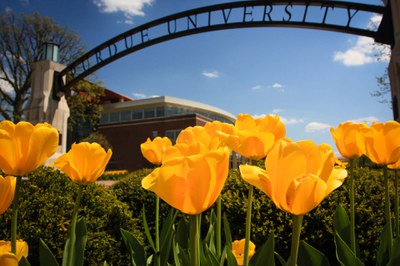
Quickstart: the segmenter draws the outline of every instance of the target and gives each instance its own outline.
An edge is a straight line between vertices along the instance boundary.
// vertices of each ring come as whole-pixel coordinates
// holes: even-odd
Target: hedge
[[[51,168],[42,167],[29,175],[28,180],[24,180],[21,190],[20,207],[18,221],[18,236],[29,243],[29,255],[28,259],[32,266],[39,265],[38,243],[40,238],[44,240],[60,263],[67,236],[78,186],[70,181],[65,175]],[[138,227],[138,221],[125,203],[120,202],[111,191],[101,186],[93,184],[86,187],[80,205],[80,215],[86,218],[88,237],[85,255],[85,265],[102,265],[105,260],[110,265],[129,265],[128,258],[120,233],[120,227],[132,231],[141,241],[144,237]],[[2,221],[0,225],[0,239],[10,239],[10,229],[12,209],[11,208],[1,216]]]

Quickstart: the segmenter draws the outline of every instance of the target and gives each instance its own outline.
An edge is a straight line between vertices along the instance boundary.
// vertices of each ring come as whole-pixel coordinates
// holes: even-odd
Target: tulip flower
[[[28,249],[29,251],[28,245],[25,241],[19,240],[17,240],[16,245],[16,252],[15,256],[18,262],[19,261],[20,261],[22,257],[28,258]],[[0,241],[0,263],[2,258],[3,259],[7,261],[14,261],[14,259],[10,257],[12,256],[7,255],[3,258],[2,256],[5,254],[10,254],[15,255],[9,252],[11,252],[11,242],[9,241]],[[1,262],[0,265],[4,265]],[[13,264],[8,264],[11,265],[15,265]]]
[[[311,141],[290,142],[282,140],[275,144],[265,161],[266,171],[256,166],[246,165],[240,165],[240,171],[243,179],[256,187],[265,193],[270,197],[277,207],[295,215],[302,215],[307,213],[317,206],[327,195],[342,184],[347,175],[347,170],[334,167],[335,159],[332,149],[326,144],[318,146]]]
[[[243,266],[244,262],[244,257],[245,243],[245,239],[241,239],[243,240],[236,240],[233,242],[232,243],[232,252],[236,259],[236,261],[238,266]],[[249,253],[248,255],[250,261],[251,257],[255,254],[255,248],[256,248],[255,244],[250,241],[249,249]]]
[[[16,176],[25,176],[29,173],[37,168],[41,165],[51,156],[55,153],[58,147],[59,138],[57,130],[46,123],[40,123],[35,126],[27,122],[20,122],[16,124],[8,120],[0,122],[0,167],[5,174]]]
[[[56,159],[53,165],[66,174],[72,181],[81,185],[87,185],[96,181],[103,173],[110,159],[112,152],[110,149],[107,152],[97,143],[82,142],[77,144],[74,143],[68,153],[65,154]]]
[[[172,143],[170,139],[166,137],[160,138],[162,137],[156,137],[152,142],[149,137],[146,142],[145,142],[140,145],[143,156],[151,163],[155,165],[161,165],[164,153],[167,148],[172,146]]]
[[[215,201],[219,195],[222,189],[228,174],[229,158],[229,148],[221,148],[213,149],[213,141],[211,136],[205,133],[204,127],[190,127],[181,132],[177,140],[177,144],[167,149],[165,155],[165,159],[162,165],[142,180],[142,186],[146,189],[154,192],[162,199],[175,208],[187,214],[198,214],[209,208]],[[198,142],[188,136],[199,136]]]
[[[0,201],[0,214],[2,214],[8,209],[12,202],[13,201],[16,183],[16,181],[15,177],[10,176],[4,177],[0,175],[0,196],[1,194]]]
[[[376,164],[386,166],[395,163],[400,160],[400,123],[393,121],[389,121],[385,123],[379,123],[375,122],[368,128],[362,129],[361,134],[361,141],[363,141],[365,145],[365,153],[368,158]]]
[[[5,266],[18,266],[18,260],[15,254],[8,252],[0,252],[0,265]]]
[[[362,156],[365,149],[361,143],[357,141],[358,136],[362,128],[367,128],[367,124],[361,123],[346,122],[338,125],[337,129],[331,128],[330,131],[333,138],[340,154],[344,157],[350,159],[354,158],[358,158]]]
[[[218,131],[219,134],[223,141],[234,151],[244,156],[253,160],[259,160],[265,157],[274,143],[278,140],[285,137],[286,131],[284,124],[280,120],[279,116],[266,115],[264,118],[254,118],[248,114],[239,114],[236,120],[233,134],[228,132]]]

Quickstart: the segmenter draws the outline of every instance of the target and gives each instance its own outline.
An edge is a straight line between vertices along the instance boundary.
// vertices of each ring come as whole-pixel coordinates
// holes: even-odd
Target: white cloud
[[[277,109],[273,109],[272,112],[273,113],[275,114],[280,113],[284,111],[285,110],[281,109],[275,108]]]
[[[303,119],[295,118],[288,118],[281,116],[280,115],[280,119],[287,127],[287,125],[291,125],[304,123],[304,120]]]
[[[285,86],[279,83],[275,82],[276,83],[273,83],[270,87],[277,90],[281,92],[284,92],[284,88]]]
[[[264,87],[261,85],[256,85],[252,87],[251,90],[260,90]]]
[[[159,95],[147,95],[143,93],[132,93],[132,96],[136,99],[143,99],[150,98],[159,97]]]
[[[123,12],[127,15],[140,16],[144,16],[145,14],[143,10],[143,9],[146,5],[150,5],[155,1],[153,0],[92,0],[102,12],[108,13]]]
[[[14,93],[14,90],[11,84],[5,80],[1,79],[0,80],[0,87],[2,91],[8,94],[12,93],[13,91]],[[0,77],[3,78],[5,77],[5,74],[2,72],[0,72]]]
[[[331,127],[331,125],[323,123],[317,122],[311,122],[306,125],[305,130],[306,132],[311,133],[319,131],[325,131]]]
[[[334,53],[333,61],[340,62],[346,66],[359,66],[380,61],[384,61],[388,62],[390,53],[390,47],[386,45],[375,45],[373,39],[368,37],[360,36],[356,40],[352,47],[351,47],[345,51],[338,51]],[[369,22],[368,28],[372,29],[377,27],[382,19],[381,16],[372,16]]]
[[[369,117],[364,117],[355,119],[353,120],[349,120],[352,122],[358,123],[362,123],[364,122],[368,124],[372,124],[370,123],[375,122],[379,120],[377,117],[371,116],[367,116]]]
[[[202,75],[208,78],[218,78],[219,76],[219,72],[217,71],[204,71],[203,70]]]

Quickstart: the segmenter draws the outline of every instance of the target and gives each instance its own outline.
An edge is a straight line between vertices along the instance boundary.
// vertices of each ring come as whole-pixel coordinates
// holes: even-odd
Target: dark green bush
[[[356,204],[356,230],[359,246],[360,258],[368,265],[374,264],[379,243],[379,237],[384,224],[384,192],[382,171],[378,169],[359,168],[355,170]],[[316,208],[304,217],[301,238],[325,254],[334,265],[338,264],[335,257],[335,248],[333,234],[333,216],[335,210],[340,203],[349,214],[348,185],[348,178],[343,185],[332,193]],[[276,239],[276,251],[287,260],[289,254],[291,239],[291,225],[292,219],[291,215],[276,208],[270,199],[258,189],[254,189],[254,194],[252,218],[251,240],[259,247],[266,241],[269,235],[273,233]],[[222,193],[223,210],[229,221],[233,239],[241,239],[245,237],[245,228],[246,204],[248,193],[248,184],[241,179],[238,171],[231,170]],[[132,173],[113,187],[118,199],[128,204],[135,215],[139,217],[143,203],[146,207],[148,223],[153,227],[155,201],[153,193],[145,190],[141,187],[141,179],[151,172],[151,168]],[[161,214],[164,218],[170,209],[166,204],[161,203]]]
[[[44,167],[37,170],[30,175],[28,180],[24,180],[21,190],[20,209],[18,220],[18,229],[19,237],[29,243],[29,260],[32,265],[39,265],[38,240],[42,238],[60,262],[62,255],[70,224],[71,217],[78,186],[70,181],[66,176],[56,170]],[[88,232],[88,240],[85,255],[85,265],[101,265],[105,260],[111,265],[128,265],[128,256],[119,232],[120,227],[131,231],[142,240],[142,235],[137,226],[137,220],[132,218],[132,214],[127,205],[117,200],[113,193],[101,186],[93,184],[86,187],[80,205],[80,215],[85,216]],[[10,209],[1,217],[0,232],[0,239],[10,239],[10,221],[12,210]]]

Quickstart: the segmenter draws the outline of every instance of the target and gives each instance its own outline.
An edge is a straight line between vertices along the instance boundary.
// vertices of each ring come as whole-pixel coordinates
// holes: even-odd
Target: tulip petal
[[[272,185],[268,175],[267,175],[266,171],[256,166],[248,165],[240,165],[239,167],[240,169],[241,177],[248,183],[254,186],[266,194],[272,199],[274,198],[273,196]]]
[[[311,174],[303,177],[298,178],[291,183],[287,192],[287,205],[288,209],[286,210],[295,215],[301,215],[305,214],[309,212],[317,206],[327,195],[327,187],[326,183],[316,176]]]

